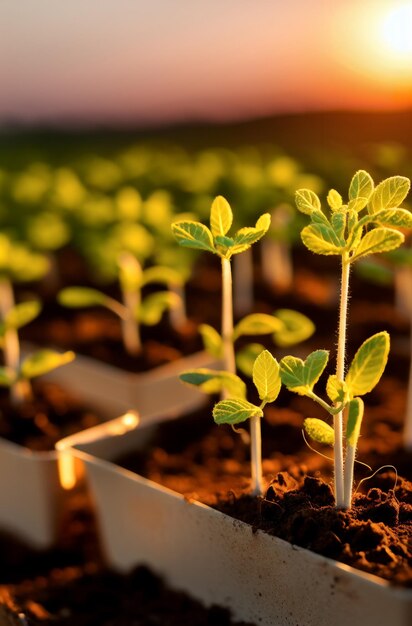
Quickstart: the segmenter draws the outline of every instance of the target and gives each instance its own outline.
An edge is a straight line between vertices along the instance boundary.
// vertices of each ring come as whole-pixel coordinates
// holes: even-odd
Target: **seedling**
[[[261,445],[261,425],[260,421],[263,416],[263,411],[266,404],[274,402],[278,397],[281,387],[280,369],[277,360],[265,349],[255,360],[253,368],[253,381],[262,402],[258,405],[253,404],[246,400],[244,383],[237,377],[232,378],[232,383],[238,383],[232,386],[233,397],[218,402],[213,409],[213,419],[218,424],[229,424],[233,426],[250,419],[251,423],[250,431],[252,489],[253,495],[263,496],[262,458]]]
[[[12,284],[12,280],[23,281],[40,279],[46,272],[48,268],[47,258],[32,252],[24,246],[13,242],[5,236],[1,234],[0,239],[0,347],[3,351],[4,361],[4,366],[0,367],[0,386],[10,387],[11,401],[15,404],[20,404],[31,396],[31,379],[46,373],[73,360],[75,353],[69,352],[61,354],[51,350],[41,350],[22,359],[18,331],[22,327],[29,323],[38,316],[41,310],[41,303],[37,300],[15,304]]]
[[[271,334],[276,344],[285,347],[304,340],[314,333],[314,325],[307,317],[293,310],[285,309],[277,311],[272,315],[261,313],[254,313],[246,316],[234,326],[233,317],[231,261],[232,255],[237,255],[246,251],[267,232],[270,222],[269,214],[262,215],[257,222],[255,228],[246,227],[241,229],[231,238],[227,236],[233,220],[233,214],[229,204],[223,197],[218,196],[212,204],[210,215],[211,230],[199,222],[187,221],[177,221],[172,226],[172,231],[181,246],[209,251],[220,256],[222,265],[222,309],[221,334],[208,324],[202,324],[199,329],[206,349],[214,358],[223,358],[225,371],[236,374],[236,364],[242,372],[249,376],[252,375],[253,362],[264,348],[261,344],[249,344],[235,355],[234,343],[242,336]]]
[[[122,333],[124,348],[130,355],[135,356],[139,355],[142,349],[140,324],[151,326],[159,322],[165,310],[180,306],[179,297],[174,293],[167,291],[160,291],[149,295],[143,299],[142,290],[145,285],[162,281],[168,283],[178,280],[175,271],[169,268],[155,267],[143,270],[135,257],[128,253],[122,253],[118,259],[119,281],[122,293],[123,302],[119,302],[96,289],[85,287],[69,287],[62,290],[58,295],[59,302],[64,306],[72,308],[80,308],[94,306],[102,306],[108,309],[120,317],[122,324]]]
[[[314,387],[325,369],[329,358],[329,352],[325,350],[318,350],[310,354],[305,361],[291,356],[284,357],[279,364],[282,382],[288,389],[296,393],[310,398],[316,402],[332,416],[334,420],[347,408],[346,431],[342,438],[345,442],[345,457],[344,472],[342,476],[337,475],[338,469],[335,458],[335,485],[341,482],[343,486],[343,492],[341,500],[335,495],[337,508],[349,509],[351,505],[355,456],[364,410],[362,396],[371,391],[379,381],[386,365],[389,351],[389,334],[384,331],[367,339],[358,350],[351,364],[344,380],[335,375],[329,376],[326,387],[326,393],[332,404],[327,403],[314,392]],[[308,435],[317,442],[335,447],[336,443],[336,430],[324,421],[316,418],[307,418],[304,422],[304,428]]]
[[[181,246],[210,252],[220,257],[222,270],[222,314],[221,337],[223,350],[224,368],[228,373],[236,374],[234,343],[232,281],[231,259],[233,255],[242,253],[263,237],[270,225],[270,214],[263,214],[257,221],[255,227],[249,227],[243,228],[236,232],[233,237],[227,236],[233,221],[233,215],[230,205],[221,195],[213,201],[210,213],[210,229],[201,223],[193,221],[178,221],[172,224],[172,231],[176,239]]]
[[[309,250],[318,254],[339,256],[341,260],[341,281],[336,372],[336,382],[340,392],[332,399],[336,402],[333,415],[335,477],[335,494],[337,508],[349,508],[351,503],[352,475],[351,462],[353,437],[346,432],[346,458],[348,471],[344,475],[343,440],[343,417],[342,412],[348,401],[341,400],[343,380],[348,384],[349,372],[345,380],[345,352],[350,268],[354,262],[369,255],[389,251],[397,248],[404,242],[404,234],[397,229],[412,228],[412,216],[409,211],[399,208],[410,188],[410,182],[406,177],[397,176],[386,179],[375,188],[373,180],[367,172],[360,170],[354,176],[350,184],[348,204],[344,204],[341,195],[334,189],[330,190],[327,199],[331,213],[329,217],[322,211],[320,200],[315,193],[307,189],[301,189],[296,192],[296,205],[301,212],[310,216],[311,224],[302,229],[301,237],[303,242]],[[357,399],[351,398],[355,403],[349,407],[349,416],[353,415],[356,407],[357,413],[361,414],[361,404]],[[361,395],[356,388],[349,390],[349,396]],[[375,347],[376,341],[373,341],[368,347]],[[292,366],[303,366],[297,361]],[[284,380],[286,386],[293,388]]]
[[[21,361],[21,354],[18,329],[26,325],[39,314],[41,307],[38,301],[25,302],[16,305],[14,301],[13,282],[25,282],[38,280],[44,276],[49,266],[47,260],[43,255],[35,253],[22,244],[11,241],[6,235],[2,234],[0,238],[0,347],[3,352],[4,366],[0,367],[0,385],[10,387],[12,403],[19,404],[31,395],[30,379],[65,363],[75,357],[71,352],[63,355],[47,350],[38,352]]]

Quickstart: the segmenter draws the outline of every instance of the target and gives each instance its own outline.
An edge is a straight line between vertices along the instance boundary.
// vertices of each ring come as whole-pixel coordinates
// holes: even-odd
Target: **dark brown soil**
[[[45,580],[55,570],[75,567],[78,568],[90,563],[98,564],[101,568],[102,557],[97,535],[96,525],[91,503],[83,493],[74,493],[70,499],[59,522],[58,534],[55,546],[47,550],[39,550],[33,548],[14,536],[3,531],[0,534],[0,585],[19,585],[32,579],[40,579]]]
[[[260,499],[244,496],[219,502],[216,508],[259,529],[323,555],[390,580],[394,583],[412,587],[412,484],[390,472],[374,478],[372,484],[377,485],[370,488],[366,494],[355,494],[351,510],[347,511],[338,510],[333,506],[334,500],[331,487],[320,479],[307,476],[303,471],[293,474],[279,473],[270,486],[264,498]]]
[[[22,337],[27,341],[40,345],[44,345],[73,350],[76,353],[91,357],[130,372],[143,372],[173,361],[203,348],[195,325],[191,321],[179,332],[173,331],[166,320],[154,327],[142,327],[142,354],[133,357],[125,351],[122,343],[120,322],[117,317],[101,309],[74,312],[55,306],[48,309],[47,316],[45,314],[22,332]]]
[[[0,623],[5,626],[33,626],[51,624],[58,626],[225,626],[235,625],[226,609],[215,607],[206,608],[185,594],[171,590],[154,574],[144,567],[138,567],[128,575],[120,575],[106,568],[101,554],[91,505],[83,495],[76,495],[71,501],[61,525],[56,547],[46,551],[33,550],[12,536],[0,533]],[[236,626],[252,626],[245,624],[236,622]]]
[[[16,406],[11,404],[8,390],[0,389],[0,437],[21,445],[35,451],[53,450],[56,442],[60,439],[100,423],[101,419],[95,413],[74,397],[58,386],[52,383],[36,382],[34,387],[33,399]]]
[[[58,626],[252,626],[243,622],[233,622],[229,610],[215,606],[207,608],[184,593],[172,590],[166,586],[162,580],[145,567],[137,567],[128,575],[122,575],[100,568],[92,563],[84,567],[73,567],[53,570],[48,578],[41,578],[15,586],[0,589],[0,600],[6,601],[15,617],[10,623],[16,626],[37,626],[51,624]]]

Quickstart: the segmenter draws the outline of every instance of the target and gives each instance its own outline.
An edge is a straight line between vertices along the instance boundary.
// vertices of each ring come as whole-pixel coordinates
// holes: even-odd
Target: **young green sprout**
[[[232,225],[233,215],[230,205],[222,196],[218,196],[212,203],[210,215],[210,229],[201,223],[193,221],[178,221],[172,224],[172,231],[176,239],[181,246],[210,252],[220,257],[222,270],[222,311],[221,334],[223,347],[224,369],[234,375],[236,371],[234,344],[232,282],[231,260],[232,256],[244,252],[264,236],[270,226],[270,214],[263,214],[257,221],[255,227],[242,228],[231,237],[228,233]]]
[[[265,349],[255,360],[253,368],[253,381],[261,401],[259,405],[252,404],[246,400],[246,389],[241,380],[237,377],[232,378],[231,397],[218,402],[213,409],[213,419],[218,424],[229,424],[233,426],[251,419],[251,438],[250,442],[251,450],[251,460],[252,494],[258,496],[263,496],[263,489],[261,439],[261,420],[266,404],[274,402],[279,395],[281,384],[279,365],[275,358]],[[221,373],[216,373],[218,377]]]
[[[0,367],[0,386],[10,387],[11,400],[13,404],[19,404],[31,398],[32,392],[30,383],[31,379],[47,373],[72,361],[75,357],[74,353],[70,351],[62,353],[47,349],[41,350],[27,356],[21,360],[20,355],[21,351],[18,335],[18,330],[28,324],[38,316],[41,310],[41,305],[39,301],[33,300],[11,306],[0,322],[0,345],[4,355],[4,366]],[[4,283],[1,283],[0,290],[4,293]]]
[[[338,501],[335,493],[337,508],[349,509],[351,504],[356,451],[364,409],[362,396],[371,391],[379,381],[385,368],[389,352],[389,334],[384,331],[371,337],[363,343],[355,355],[344,380],[335,375],[330,375],[327,381],[326,392],[331,404],[325,401],[315,393],[314,387],[325,369],[329,358],[329,352],[325,350],[318,350],[310,354],[305,361],[291,356],[284,357],[280,363],[280,373],[283,384],[291,391],[314,400],[334,418],[347,410],[345,436],[345,459],[343,476],[336,477],[337,469],[335,461],[335,483],[340,479],[343,485],[342,499]],[[336,431],[324,421],[316,418],[307,418],[304,422],[304,429],[310,437],[319,443],[336,446]]]
[[[15,304],[13,286],[13,282],[27,282],[41,279],[50,268],[46,258],[42,254],[34,253],[21,243],[14,242],[2,233],[0,237],[0,348],[3,353],[4,364],[0,369],[0,386],[5,386],[10,388],[11,399],[14,404],[19,404],[31,395],[30,379],[47,372],[74,359],[74,354],[70,352],[62,354],[49,350],[43,350],[29,356],[22,360],[18,330],[37,317],[41,309],[40,303],[36,300]]]
[[[151,326],[159,323],[164,311],[180,305],[179,298],[175,293],[168,291],[160,291],[142,298],[142,290],[144,286],[153,283],[164,282],[168,283],[179,280],[176,272],[169,268],[154,267],[143,270],[135,257],[131,254],[125,252],[120,255],[118,261],[118,274],[122,295],[123,302],[119,302],[96,289],[85,287],[69,287],[61,290],[58,296],[59,302],[64,306],[72,308],[80,308],[92,306],[102,306],[108,309],[120,317],[122,324],[122,335],[124,348],[132,356],[140,355],[142,348],[140,324]]]
[[[354,176],[350,184],[348,204],[344,204],[341,195],[334,189],[330,190],[327,199],[331,214],[327,215],[321,210],[321,203],[317,195],[308,189],[301,189],[296,192],[296,203],[299,210],[310,217],[311,223],[302,230],[301,237],[306,247],[313,252],[323,255],[335,255],[341,258],[341,283],[336,374],[339,385],[345,378],[345,353],[350,269],[354,262],[367,256],[396,249],[404,242],[404,235],[399,229],[412,228],[412,216],[409,211],[399,208],[410,188],[410,181],[405,177],[397,176],[386,179],[375,188],[372,178],[366,171],[360,170]],[[334,427],[335,492],[336,503],[339,508],[346,508],[350,506],[349,484],[344,482],[343,431],[342,406],[338,400],[336,405],[340,410],[334,412],[333,422]]]

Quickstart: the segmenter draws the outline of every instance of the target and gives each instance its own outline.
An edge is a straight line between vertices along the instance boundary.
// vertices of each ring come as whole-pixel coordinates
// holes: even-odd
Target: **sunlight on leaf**
[[[363,343],[355,355],[347,374],[345,381],[352,397],[365,394],[371,391],[378,382],[385,368],[387,362],[390,346],[390,340],[389,335],[385,330],[372,336]]]
[[[278,362],[269,351],[265,350],[257,357],[253,367],[253,381],[257,389],[260,399],[269,402],[273,402],[278,397],[281,387],[281,382]]]
[[[216,404],[213,410],[213,415],[214,421],[218,424],[236,424],[247,420],[252,417],[263,417],[263,411],[258,407],[245,400],[237,399],[229,399],[227,400],[223,400]]]
[[[219,236],[224,236],[230,230],[233,220],[233,214],[230,206],[226,199],[222,196],[217,196],[213,202],[211,207],[210,220],[211,231],[214,237]]]
[[[315,418],[306,418],[304,421],[304,427],[305,431],[311,439],[321,444],[332,446],[334,445],[334,431],[332,427],[322,420]]]

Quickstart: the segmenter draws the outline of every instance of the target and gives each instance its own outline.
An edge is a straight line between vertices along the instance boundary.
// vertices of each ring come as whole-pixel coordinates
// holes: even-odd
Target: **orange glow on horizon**
[[[33,3],[22,21],[18,3],[8,3],[2,20],[9,25],[0,41],[0,58],[7,60],[0,69],[2,96],[0,103],[0,122],[9,120],[36,123],[55,121],[59,123],[138,124],[195,120],[237,120],[288,112],[346,109],[393,110],[412,106],[412,0],[337,0],[333,2],[298,0],[292,3],[251,3],[246,0],[171,3],[166,0],[106,0],[98,10],[92,2],[62,4],[44,0],[41,12]]]
[[[354,88],[359,88],[366,98],[377,101],[379,108],[404,108],[412,106],[412,2],[379,2],[360,4],[356,7],[352,6],[350,11],[342,11],[337,13],[340,29],[334,48],[334,53],[344,72],[344,80],[352,80]]]

